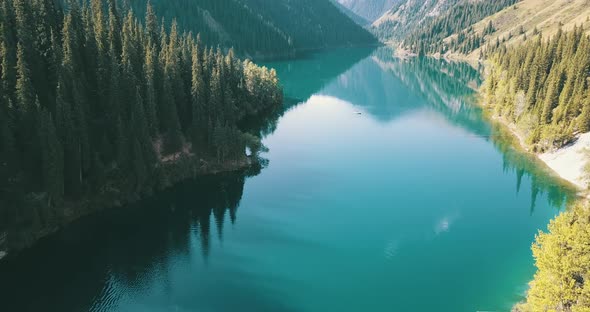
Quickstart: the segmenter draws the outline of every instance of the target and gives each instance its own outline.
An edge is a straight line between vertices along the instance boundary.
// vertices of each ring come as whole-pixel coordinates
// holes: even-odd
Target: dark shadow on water
[[[160,298],[145,298],[144,305],[153,299],[158,311],[173,311],[180,307],[179,311],[236,311],[246,306],[256,311],[292,311],[274,298],[281,296],[269,287],[272,283],[272,278],[266,277],[219,266],[209,269],[206,263],[212,247],[211,240],[223,242],[224,225],[236,223],[246,177],[246,173],[234,173],[205,177],[179,185],[152,198],[123,209],[112,209],[83,219],[52,236],[41,241],[34,247],[0,265],[0,299],[3,311],[115,311],[122,297],[140,297],[150,290],[152,284],[169,285]],[[196,265],[195,272],[186,272],[193,275],[180,279],[172,273],[180,262],[185,262],[181,267],[189,266],[195,261],[204,261],[204,265]],[[192,255],[195,251],[201,253],[195,260]],[[162,298],[168,298],[170,302],[165,302]]]

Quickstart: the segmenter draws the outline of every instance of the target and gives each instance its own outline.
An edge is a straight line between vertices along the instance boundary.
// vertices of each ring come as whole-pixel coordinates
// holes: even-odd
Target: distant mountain
[[[351,20],[329,0],[166,0],[151,0],[157,15],[164,18],[169,22],[176,19],[181,29],[201,34],[203,41],[209,45],[220,45],[225,48],[233,47],[242,55],[255,58],[291,56],[301,51],[340,46],[350,46],[371,44],[377,42],[373,35]],[[141,17],[145,14],[147,0],[128,0],[135,13]]]
[[[397,2],[390,10],[374,21],[373,26],[375,30],[381,38],[398,40],[406,37],[407,35],[423,26],[427,22],[433,20],[460,2],[470,0],[403,0]]]
[[[234,0],[241,1],[267,21],[274,25],[284,33],[288,34],[297,50],[311,50],[320,48],[350,46],[369,44],[377,42],[376,38],[368,31],[355,23],[343,13],[329,0]]]
[[[404,47],[420,54],[443,54],[451,52],[458,52],[467,53],[476,49],[482,44],[483,38],[494,31],[493,25],[488,25],[480,35],[470,34],[474,25],[487,17],[496,13],[518,2],[518,0],[497,0],[493,1],[473,0],[406,0],[386,13],[373,24],[375,33],[384,40],[400,41]]]
[[[347,8],[356,14],[371,22],[376,20],[389,10],[396,4],[404,0],[336,0],[343,6]]]
[[[581,25],[588,31],[590,27],[590,5],[588,0],[497,0],[493,1],[475,0],[401,0],[372,24],[372,30],[382,41],[393,41],[416,53],[435,55],[468,55],[469,59],[477,60],[485,51],[487,45],[522,43],[541,34],[545,37],[555,34],[560,27],[565,31]],[[338,0],[342,1],[355,1],[353,0]]]
[[[370,21],[367,19],[359,15],[343,5],[338,2],[338,0],[329,0],[346,15],[355,22],[359,25],[363,26],[364,27],[371,25],[372,21]]]

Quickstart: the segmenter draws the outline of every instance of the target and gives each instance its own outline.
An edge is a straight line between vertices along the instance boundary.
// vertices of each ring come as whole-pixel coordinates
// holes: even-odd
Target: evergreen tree
[[[156,185],[164,184],[169,168],[180,164],[175,159],[179,156],[190,166],[202,159],[208,163],[243,160],[246,141],[238,126],[243,119],[280,105],[282,99],[276,73],[248,62],[239,62],[231,51],[227,54],[206,49],[199,39],[188,33],[180,34],[177,24],[173,22],[168,33],[164,22],[157,24],[154,12],[148,7],[145,27],[128,10],[123,20],[114,0],[108,0],[108,12],[102,0],[91,0],[80,7],[77,1],[67,1],[63,9],[50,0],[0,0],[0,216],[4,219],[9,208],[5,208],[6,202],[17,203],[26,197],[41,200],[35,209],[11,204],[9,216],[20,215],[33,227],[55,228],[63,217],[63,206],[67,203],[91,203],[95,200],[127,199],[151,190]],[[185,132],[193,143],[193,151],[199,150],[198,157],[189,151],[184,143]],[[210,100],[208,89],[212,82],[215,88]],[[69,206],[85,209],[86,204]],[[32,193],[48,196],[27,196]]]
[[[57,134],[53,119],[48,111],[43,109],[40,114],[39,136],[41,141],[41,151],[43,167],[43,179],[44,189],[49,193],[49,203],[60,205],[63,198],[64,192],[64,175],[63,177],[64,167],[63,148]]]

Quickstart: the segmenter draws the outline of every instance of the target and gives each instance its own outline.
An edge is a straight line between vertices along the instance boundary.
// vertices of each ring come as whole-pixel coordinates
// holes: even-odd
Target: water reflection
[[[0,295],[3,311],[224,311],[239,310],[245,304],[257,311],[291,311],[284,304],[272,299],[271,278],[266,281],[268,285],[263,285],[261,277],[256,275],[257,284],[247,271],[224,267],[222,263],[206,268],[207,258],[213,248],[221,248],[225,229],[238,221],[237,211],[242,196],[246,174],[237,173],[204,178],[183,184],[151,199],[121,210],[110,210],[75,223],[63,231],[41,242],[34,248],[0,266]],[[168,294],[169,302],[156,301],[150,307],[150,297],[155,288]],[[129,296],[143,298],[137,301],[128,301]],[[185,271],[188,266],[196,270],[189,272]],[[137,302],[142,302],[145,306],[137,306]],[[223,257],[218,256],[217,261],[223,261]]]
[[[513,140],[512,136],[498,125],[491,126],[492,121],[488,119],[477,104],[477,91],[482,82],[480,73],[468,64],[459,62],[450,62],[443,59],[427,58],[416,58],[402,59],[395,57],[393,49],[385,47],[376,50],[371,55],[331,81],[319,93],[336,97],[362,108],[377,121],[386,123],[412,112],[424,109],[429,109],[444,117],[452,124],[465,130],[470,134],[492,142],[496,149],[503,155],[504,171],[515,173],[516,193],[520,191],[523,177],[528,177],[531,182],[532,192],[530,214],[534,212],[537,197],[546,192],[551,205],[555,207],[563,207],[564,203],[573,201],[576,196],[573,188],[557,181],[555,174],[551,172],[533,156],[515,147],[518,143]]]
[[[110,210],[83,220],[41,242],[38,246],[0,265],[0,303],[8,311],[142,311],[365,311],[450,311],[503,310],[516,302],[533,271],[529,247],[534,235],[574,193],[560,184],[529,155],[512,147],[509,136],[486,121],[480,109],[473,104],[476,89],[480,82],[478,72],[465,65],[430,59],[398,60],[390,50],[350,50],[320,54],[317,58],[276,63],[289,101],[284,111],[270,113],[267,121],[251,120],[241,126],[249,131],[266,134],[271,164],[261,172],[238,173],[208,177],[185,183],[126,209]]]

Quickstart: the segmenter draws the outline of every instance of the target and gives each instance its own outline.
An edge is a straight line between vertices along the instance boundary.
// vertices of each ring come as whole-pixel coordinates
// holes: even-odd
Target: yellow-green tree
[[[532,248],[537,271],[528,291],[526,303],[518,306],[517,311],[566,311],[577,312],[590,311],[590,251],[590,213],[587,205],[578,204],[569,211],[563,213],[554,219],[550,224],[547,233],[540,232],[537,236]]]

